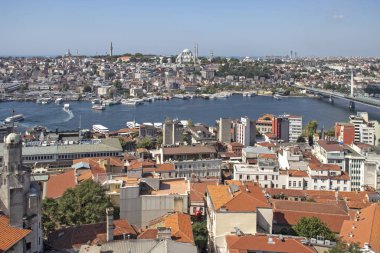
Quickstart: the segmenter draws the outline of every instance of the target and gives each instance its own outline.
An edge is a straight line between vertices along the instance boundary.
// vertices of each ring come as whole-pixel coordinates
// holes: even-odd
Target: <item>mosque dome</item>
[[[185,49],[177,56],[176,61],[177,63],[181,64],[186,63],[190,63],[194,61],[194,56],[190,49]]]
[[[20,137],[21,136],[15,133],[12,133],[10,134],[6,137],[5,142],[6,144],[19,143],[21,139]]]

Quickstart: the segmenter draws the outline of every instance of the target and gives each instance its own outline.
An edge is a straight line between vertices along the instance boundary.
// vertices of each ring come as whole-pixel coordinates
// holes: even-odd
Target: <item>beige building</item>
[[[188,213],[190,185],[189,181],[183,178],[170,179],[148,178],[141,178],[134,184],[121,184],[119,189],[114,189],[113,195],[119,195],[120,213],[120,219],[126,219],[133,225],[140,227],[144,227],[152,220],[162,216],[170,212],[175,212]]]
[[[206,199],[207,209],[206,213],[209,236],[209,249],[218,252],[225,252],[226,246],[224,237],[233,231],[254,234],[258,232],[271,233],[272,229],[273,213],[270,205],[259,187],[253,184],[242,185],[238,182],[234,181],[231,185],[208,185],[206,193],[207,195]]]

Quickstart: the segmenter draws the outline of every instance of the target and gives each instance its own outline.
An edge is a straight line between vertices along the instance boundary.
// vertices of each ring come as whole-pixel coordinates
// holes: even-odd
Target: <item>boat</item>
[[[145,102],[144,101],[143,99],[136,98],[132,98],[128,100],[131,102],[136,104],[134,105],[141,105]]]
[[[40,100],[41,104],[49,104],[51,101],[51,99],[49,98],[41,98]]]
[[[24,120],[24,118],[23,114],[17,114],[6,118],[5,121],[6,123],[10,123],[17,122]]]
[[[105,110],[105,106],[104,105],[100,105],[96,104],[92,106],[92,109],[97,110]]]
[[[63,110],[66,112],[69,112],[70,110],[70,104],[64,104]]]
[[[126,124],[127,127],[130,128],[136,128],[140,127],[140,124],[139,124],[134,121],[127,121]]]
[[[277,100],[281,100],[282,99],[280,95],[276,94],[272,96],[274,97],[273,98]]]
[[[58,98],[55,100],[55,104],[60,104],[63,100],[63,98]]]
[[[92,104],[100,104],[100,100],[98,99],[93,99],[92,102]]]

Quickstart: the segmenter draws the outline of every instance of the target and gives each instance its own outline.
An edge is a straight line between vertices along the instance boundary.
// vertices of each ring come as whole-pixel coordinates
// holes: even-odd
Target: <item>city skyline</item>
[[[380,18],[377,14],[380,9],[380,2],[374,1],[322,1],[314,2],[292,1],[241,1],[237,2],[221,1],[209,1],[205,3],[197,0],[190,3],[174,3],[170,1],[113,1],[112,3],[104,1],[48,1],[44,0],[31,2],[22,0],[0,3],[0,7],[3,11],[0,21],[4,25],[0,27],[0,32],[4,35],[0,43],[0,56],[52,56],[64,54],[69,48],[73,54],[95,55],[105,55],[112,40],[115,55],[127,53],[138,53],[164,55],[176,55],[184,48],[192,49],[196,41],[199,45],[199,56],[208,56],[211,49],[215,56],[243,56],[290,55],[290,51],[297,52],[298,56],[380,56],[380,34],[375,34],[376,24],[380,24]]]

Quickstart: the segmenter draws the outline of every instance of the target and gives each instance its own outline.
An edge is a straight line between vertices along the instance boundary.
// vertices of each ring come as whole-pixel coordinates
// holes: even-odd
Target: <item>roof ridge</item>
[[[373,218],[371,223],[370,232],[370,238],[368,243],[371,243],[373,235],[372,230],[373,232],[373,227],[374,227],[376,223],[372,221],[374,221],[376,217],[377,219],[376,213],[378,208],[379,209],[378,211],[380,215],[380,204],[376,203],[377,204],[374,204],[373,216],[372,216]],[[375,238],[373,239],[377,239],[379,238]]]

